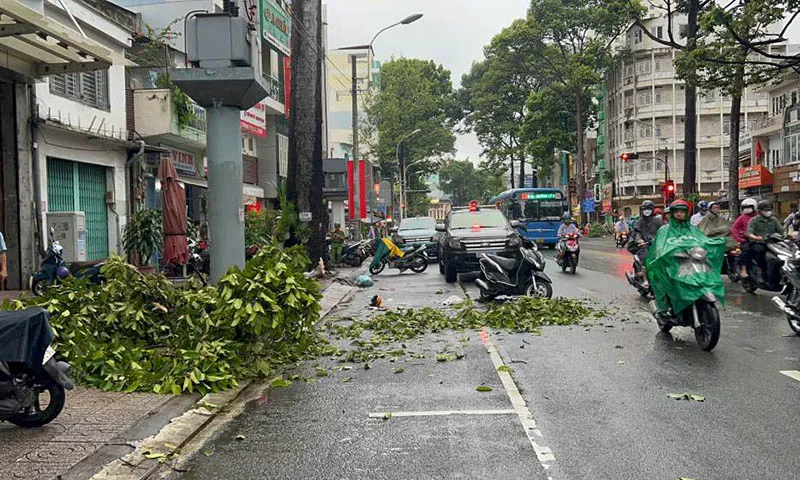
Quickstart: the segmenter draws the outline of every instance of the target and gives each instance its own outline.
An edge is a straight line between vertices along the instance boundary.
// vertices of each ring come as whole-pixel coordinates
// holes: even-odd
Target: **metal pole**
[[[404,183],[403,176],[403,170],[402,165],[400,159],[400,149],[402,142],[402,138],[398,143],[396,149],[396,162],[400,171],[400,203],[400,207],[399,218],[401,222],[404,217],[403,206],[404,203],[403,200]]]
[[[351,211],[355,212],[354,217],[356,221],[356,229],[354,238],[357,242],[361,240],[361,228],[360,193],[360,169],[358,127],[358,101],[357,68],[357,59],[356,55],[351,55],[351,98],[352,102],[351,106],[352,112],[352,150],[354,166],[354,179],[353,183],[354,193],[353,197],[355,205],[350,206]]]
[[[241,150],[240,108],[216,105],[206,110],[207,126],[207,148],[209,196],[209,229],[212,236],[211,273],[212,282],[217,283],[226,273],[231,266],[244,267],[245,263],[244,240],[244,211],[242,197],[242,184],[243,166]]]

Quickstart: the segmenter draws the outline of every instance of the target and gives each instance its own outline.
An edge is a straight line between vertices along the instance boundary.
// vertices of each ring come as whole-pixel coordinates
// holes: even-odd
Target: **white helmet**
[[[743,200],[741,204],[742,209],[750,207],[751,208],[756,209],[758,205],[758,202],[753,198],[748,198],[744,200]]]

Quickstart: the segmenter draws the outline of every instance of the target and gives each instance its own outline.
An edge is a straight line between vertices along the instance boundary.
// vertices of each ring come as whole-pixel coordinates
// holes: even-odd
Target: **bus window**
[[[540,200],[527,200],[525,203],[524,216],[527,221],[560,221],[566,209],[564,201]]]

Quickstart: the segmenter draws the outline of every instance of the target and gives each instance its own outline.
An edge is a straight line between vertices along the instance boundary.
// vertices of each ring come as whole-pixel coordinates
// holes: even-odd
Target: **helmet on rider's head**
[[[664,216],[665,215],[670,213],[670,207],[668,206],[666,206],[663,211]]]
[[[701,210],[707,210],[709,207],[709,203],[706,201],[702,200],[698,202],[697,207]]]
[[[753,198],[747,198],[741,202],[741,208],[744,209],[750,207],[748,208],[752,208],[755,210],[757,208],[758,202]]]
[[[640,212],[642,216],[647,217],[651,216],[655,208],[655,203],[649,200],[645,200],[642,204],[640,208]]]
[[[662,209],[660,207],[656,207],[654,210],[654,214],[658,215],[662,214]]]
[[[773,203],[768,200],[762,200],[758,202],[758,211],[761,211],[772,210],[772,204]]]
[[[677,210],[683,210],[687,211],[691,208],[689,204],[686,200],[682,199],[678,199],[674,201],[673,201],[669,208],[671,212],[673,212]]]
[[[564,214],[562,217],[562,221],[565,223],[570,223],[572,219],[570,213],[564,213]]]

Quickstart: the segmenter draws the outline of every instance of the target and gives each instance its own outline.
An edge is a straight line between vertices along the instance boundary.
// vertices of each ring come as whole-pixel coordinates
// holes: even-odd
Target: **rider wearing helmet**
[[[576,234],[580,236],[580,232],[578,228],[572,220],[570,213],[565,213],[562,218],[562,223],[559,228],[557,234],[559,238],[559,245],[558,256],[560,257],[563,253],[564,249],[562,248],[566,236],[570,234]]]
[[[668,206],[663,210],[662,217],[662,224],[666,224],[669,223],[670,213],[670,207]]]
[[[698,210],[691,218],[691,222],[693,226],[698,226],[700,222],[706,214],[708,209],[708,202],[704,201],[700,201],[697,205]]]
[[[638,257],[642,260],[642,265],[647,256],[649,245],[654,238],[658,230],[662,225],[662,220],[654,215],[655,205],[653,201],[647,200],[642,203],[640,210],[640,217],[634,225],[633,241],[629,249]],[[646,274],[645,269],[642,269],[641,273],[646,279]]]
[[[771,202],[767,200],[761,200],[758,204],[758,215],[749,222],[747,232],[747,237],[751,242],[751,254],[756,261],[762,272],[766,271],[766,261],[765,257],[766,249],[765,245],[761,242],[768,236],[774,234],[784,235],[783,227],[780,221],[773,215]]]
[[[740,209],[741,214],[735,221],[731,230],[731,236],[740,246],[742,251],[739,257],[739,265],[740,275],[745,279],[748,275],[745,267],[748,263],[750,256],[749,242],[747,236],[747,232],[749,224],[756,214],[757,202],[754,198],[748,198],[742,201]]]
[[[731,232],[731,225],[725,218],[720,215],[720,211],[721,207],[719,202],[714,201],[709,203],[708,208],[708,212],[702,219],[698,225],[698,228],[706,235],[711,238],[718,237],[728,237]]]

